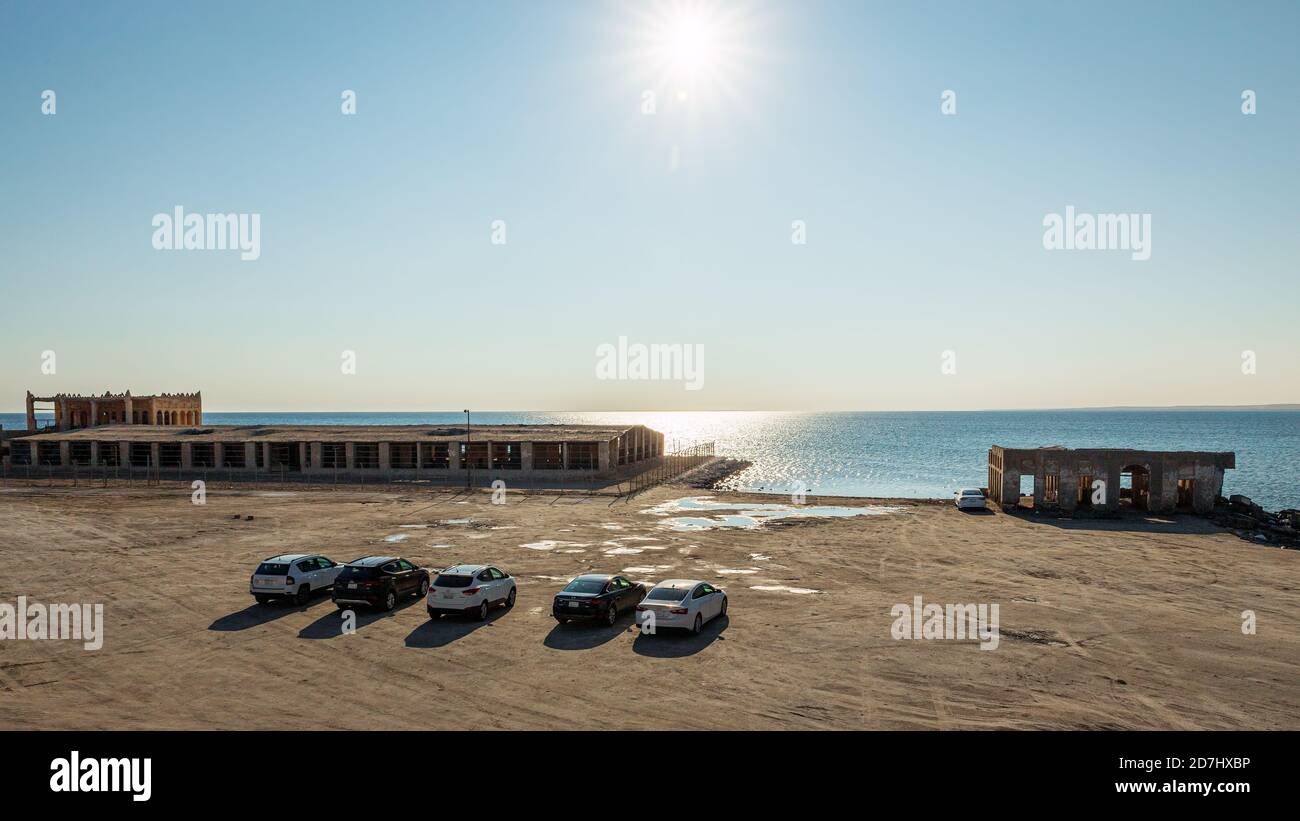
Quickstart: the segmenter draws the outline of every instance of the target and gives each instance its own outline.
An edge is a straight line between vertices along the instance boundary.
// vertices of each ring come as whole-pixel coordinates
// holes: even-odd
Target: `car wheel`
[[[505,604],[506,609],[510,609],[514,606],[516,598],[516,588],[512,587],[506,599]]]
[[[477,614],[477,618],[479,621],[483,621],[487,618],[489,609],[486,597],[480,604]]]
[[[430,620],[437,620],[440,614],[432,609],[427,609],[428,616]]]
[[[557,622],[561,625],[567,625],[569,621],[567,618],[561,618],[557,617]]]
[[[294,604],[300,606],[304,605],[308,602],[310,595],[310,589],[309,585],[300,585],[294,598]]]
[[[693,624],[692,633],[697,635],[701,632],[702,626],[702,616],[697,613],[696,617]]]
[[[428,579],[424,579],[421,583],[417,597],[419,598],[423,598],[427,595],[430,585]]]
[[[386,611],[392,611],[396,604],[396,594],[394,590],[390,589],[386,592],[383,602],[383,609]]]
[[[719,614],[720,617],[727,614],[728,603],[728,599],[724,596]]]
[[[271,596],[263,595],[257,594],[259,595],[255,595],[255,600],[260,604],[266,604],[273,600]]]
[[[611,603],[606,614],[606,620],[608,625],[612,626],[616,622],[618,614],[617,608],[615,604]]]

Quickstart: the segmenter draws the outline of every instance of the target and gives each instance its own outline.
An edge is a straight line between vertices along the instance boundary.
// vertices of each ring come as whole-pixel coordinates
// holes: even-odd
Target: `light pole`
[[[463,409],[466,416],[466,449],[465,456],[467,472],[467,490],[472,490],[472,464],[470,444],[470,409]]]

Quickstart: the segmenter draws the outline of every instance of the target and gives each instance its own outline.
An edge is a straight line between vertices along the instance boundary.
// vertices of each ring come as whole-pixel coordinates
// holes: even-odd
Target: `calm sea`
[[[910,497],[947,497],[956,487],[985,485],[988,446],[1032,447],[1057,444],[1069,447],[1122,447],[1169,450],[1231,450],[1237,453],[1237,469],[1227,473],[1225,493],[1245,493],[1270,510],[1300,507],[1300,411],[1007,411],[1003,412],[912,412],[790,413],[739,412],[601,413],[484,412],[472,414],[473,423],[643,423],[665,433],[669,447],[714,439],[721,453],[751,459],[753,466],[737,478],[740,489],[784,492],[809,487],[814,494]],[[206,424],[456,424],[465,421],[459,413],[204,413]],[[5,430],[24,426],[23,414],[0,414]]]

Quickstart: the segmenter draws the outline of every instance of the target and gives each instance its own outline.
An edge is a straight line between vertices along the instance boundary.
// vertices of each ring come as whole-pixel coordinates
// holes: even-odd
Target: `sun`
[[[755,11],[754,0],[652,0],[625,5],[627,16],[621,25],[625,38],[622,59],[639,88],[652,90],[663,99],[672,99],[699,107],[736,99],[742,94],[741,87],[751,80],[758,49],[757,30],[761,22]]]
[[[663,47],[667,61],[675,74],[679,75],[679,79],[694,79],[699,72],[716,70],[720,44],[716,21],[708,18],[702,9],[684,6],[675,10],[667,19],[663,34]]]

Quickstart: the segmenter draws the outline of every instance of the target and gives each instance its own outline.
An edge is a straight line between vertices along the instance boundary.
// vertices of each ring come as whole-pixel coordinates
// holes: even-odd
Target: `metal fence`
[[[709,441],[653,458],[649,467],[619,483],[620,495],[634,495],[667,482],[714,459],[716,455],[715,442]]]

